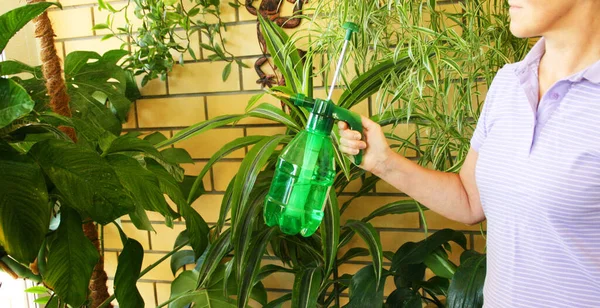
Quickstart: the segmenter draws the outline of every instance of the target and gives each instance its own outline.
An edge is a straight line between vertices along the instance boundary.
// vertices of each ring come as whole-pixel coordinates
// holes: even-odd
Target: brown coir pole
[[[48,14],[45,12],[34,20],[35,26],[35,35],[40,41],[42,69],[46,84],[47,91],[50,99],[50,105],[53,112],[67,117],[71,117],[71,111],[69,105],[70,98],[67,93],[59,58],[54,43],[55,34],[52,27]],[[89,286],[91,293],[91,307],[96,308],[105,300],[109,297],[107,286],[107,276],[104,269],[104,258],[100,251],[98,232],[95,224],[90,219],[83,225],[83,229],[86,236],[94,245],[100,254],[100,258],[93,271]],[[77,137],[73,128],[63,126],[59,128],[75,142],[77,141]],[[28,4],[40,2],[44,2],[46,0],[27,0]]]

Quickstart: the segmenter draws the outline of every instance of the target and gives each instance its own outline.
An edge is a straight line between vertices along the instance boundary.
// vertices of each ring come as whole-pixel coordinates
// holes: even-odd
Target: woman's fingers
[[[355,155],[359,154],[360,149],[349,147],[344,145],[340,145],[340,150],[344,153],[350,155]]]
[[[340,138],[340,144],[350,148],[360,149],[364,149],[366,148],[366,144],[364,141],[360,140],[356,140],[345,138]]]

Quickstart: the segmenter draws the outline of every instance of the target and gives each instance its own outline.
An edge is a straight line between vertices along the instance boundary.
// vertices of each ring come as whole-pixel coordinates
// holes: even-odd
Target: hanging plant
[[[191,37],[198,32],[202,39],[201,47],[213,53],[206,58],[212,61],[218,60],[230,62],[224,68],[223,79],[226,80],[231,70],[231,66],[234,61],[240,66],[247,67],[243,62],[225,49],[225,42],[221,31],[226,28],[221,19],[220,0],[128,0],[124,7],[116,9],[104,0],[98,0],[100,10],[106,10],[110,12],[105,23],[96,24],[94,30],[108,29],[112,32],[106,35],[101,39],[119,38],[123,43],[122,48],[129,46],[131,51],[123,65],[125,69],[132,70],[136,76],[143,75],[142,86],[152,79],[159,78],[164,80],[176,62],[184,65],[184,54],[188,53],[194,61],[199,59],[195,52],[191,45]],[[122,14],[127,25],[115,25],[115,18]],[[138,28],[134,27],[134,18],[140,20]],[[131,17],[130,5],[134,9]],[[236,7],[238,3],[229,5]],[[175,55],[179,54],[178,60]]]

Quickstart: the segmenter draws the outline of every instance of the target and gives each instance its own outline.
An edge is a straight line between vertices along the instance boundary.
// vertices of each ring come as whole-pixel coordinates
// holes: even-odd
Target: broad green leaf
[[[421,287],[427,292],[436,296],[447,296],[448,294],[448,290],[450,282],[450,281],[451,280],[436,276],[431,278],[427,281],[421,283]]]
[[[154,132],[150,134],[145,136],[144,137],[143,139],[148,141],[153,145],[155,145],[161,142],[168,140],[169,139],[160,132]]]
[[[456,308],[479,307],[483,306],[483,287],[486,274],[486,255],[477,253],[470,252],[471,257],[462,262],[458,268],[449,286],[447,302],[449,308]],[[469,251],[465,251],[463,254],[467,253]]]
[[[160,188],[157,176],[151,172],[143,168],[137,160],[124,155],[109,155],[106,159],[109,164],[113,167],[119,180],[123,186],[131,195],[136,208],[136,212],[147,210],[157,212],[164,216],[169,221],[171,221],[179,216],[167,203],[163,194]]]
[[[19,61],[11,60],[7,60],[0,62],[0,76],[13,75],[23,73],[28,73],[32,75],[37,79],[43,79],[42,71],[40,66],[34,67]]]
[[[404,264],[399,267],[395,272],[394,282],[397,288],[413,287],[418,284],[422,282],[425,276],[426,266],[422,263],[417,264]],[[405,245],[409,246],[415,243],[410,242]]]
[[[90,140],[94,140],[105,131],[111,132],[115,135],[120,135],[122,128],[121,124],[118,118],[113,115],[110,110],[95,99],[88,95],[77,91],[69,93],[70,99],[70,106],[73,112],[73,120],[77,127],[78,133],[81,133],[81,127],[84,127],[90,137],[87,138]],[[83,125],[78,125],[77,119]]]
[[[423,306],[420,294],[415,290],[408,288],[400,288],[402,289],[397,289],[392,292],[388,297],[386,301],[386,307],[395,308],[422,308]]]
[[[435,275],[445,278],[449,279],[453,277],[454,273],[456,272],[457,266],[452,262],[448,259],[448,255],[445,250],[441,246],[427,256],[424,260],[425,265],[432,270]]]
[[[23,87],[11,79],[0,78],[0,128],[8,125],[13,121],[22,117],[28,114],[33,110],[35,103]]]
[[[379,279],[376,275],[377,269],[372,265],[367,265],[358,271],[352,278],[349,289],[350,300],[346,307],[351,308],[368,307],[372,307],[374,303],[383,303],[383,294],[385,282],[385,279]],[[374,304],[378,306],[379,304]]]
[[[88,292],[88,284],[90,280],[93,269],[99,259],[99,255],[95,247],[86,237],[82,229],[82,222],[81,218],[76,211],[72,210],[66,206],[61,206],[61,222],[59,227],[54,235],[49,249],[45,282],[63,302],[75,307],[82,305],[87,298]]]
[[[350,229],[358,234],[363,240],[367,245],[372,256],[373,260],[373,266],[375,281],[376,285],[378,285],[382,277],[382,270],[383,254],[380,239],[378,233],[370,223],[366,223],[361,221],[354,220],[350,220],[346,223],[345,227]]]
[[[171,284],[171,291],[170,300],[175,300],[169,303],[169,308],[182,308],[187,307],[188,304],[195,303],[199,307],[208,307],[208,295],[206,294],[206,290],[202,290],[196,294],[189,294],[195,290],[196,283],[198,279],[198,273],[194,271],[189,270],[181,273]]]
[[[190,155],[185,149],[179,148],[168,148],[166,149],[161,151],[160,154],[169,162],[173,164],[184,164],[189,163],[193,164],[195,162],[194,161]]]
[[[288,115],[279,108],[267,103],[264,103],[251,110],[246,113],[247,116],[249,116],[271,120],[285,125],[289,128],[296,132],[300,131],[301,127]]]
[[[136,285],[137,280],[140,275],[144,252],[140,243],[133,239],[129,238],[126,242],[123,249],[118,258],[118,265],[116,270],[114,283],[115,287],[115,296],[120,306],[125,307],[144,307],[144,301]]]
[[[243,274],[240,276],[239,283],[239,290],[237,299],[238,301],[238,307],[246,307],[252,290],[255,284],[257,275],[259,274],[261,260],[266,250],[266,247],[276,228],[270,228],[264,230],[254,237],[252,243],[247,248],[249,251],[242,263]]]
[[[317,301],[319,294],[319,287],[322,281],[322,275],[321,268],[317,267],[303,269],[298,273],[296,275],[292,293],[292,307],[303,307],[308,308],[317,307]]]
[[[48,139],[37,143],[31,149],[29,153],[39,165],[58,190],[67,203],[87,218],[88,216],[98,223],[106,224],[134,210],[135,206],[128,194],[121,184],[113,168],[94,151],[69,142]]]
[[[228,143],[222,147],[216,152],[212,156],[203,168],[196,179],[188,196],[188,202],[192,202],[191,196],[196,194],[197,191],[203,183],[203,179],[204,177],[216,162],[217,162],[222,158],[228,155],[236,150],[243,148],[247,146],[255,144],[266,137],[262,136],[253,135],[239,138],[232,141]]]
[[[178,207],[181,215],[185,220],[187,229],[189,233],[190,243],[198,259],[201,256],[208,245],[208,236],[209,230],[208,226],[202,217],[191,206],[185,199],[177,181],[159,164],[152,160],[146,159],[146,167],[157,176],[162,192],[167,194]]]
[[[466,238],[463,233],[449,229],[445,229],[438,231],[426,239],[420,242],[409,250],[402,251],[401,248],[397,251],[392,262],[392,270],[393,270],[402,264],[415,264],[423,262],[425,258],[439,247],[445,243],[452,241],[458,244],[464,249],[466,249]]]
[[[219,116],[203,122],[198,123],[178,132],[171,138],[155,145],[157,148],[161,148],[166,147],[187,139],[214,128],[220,127],[239,120],[244,117],[241,115],[226,115],[222,116]]]
[[[12,10],[0,16],[0,54],[4,50],[10,39],[22,28],[33,19],[44,12],[48,8],[53,5],[61,6],[58,3],[42,2],[22,6]]]
[[[7,144],[0,141],[0,188],[0,237],[0,244],[11,257],[25,264],[32,263],[37,256],[49,226],[51,212],[46,185],[43,174],[39,166],[30,158],[18,153]]]
[[[182,250],[175,253],[171,256],[170,263],[171,270],[174,276],[176,274],[178,270],[184,266],[184,265],[193,264],[196,262],[195,254],[194,251],[190,250]]]
[[[322,244],[323,257],[325,261],[324,273],[323,277],[328,278],[336,265],[335,265],[339,242],[340,230],[340,215],[337,197],[334,191],[330,190],[328,199],[325,205],[323,221],[320,227],[321,240]]]
[[[105,152],[106,154],[110,154],[122,152],[141,152],[150,154],[154,156],[160,156],[159,152],[149,141],[137,138],[132,136],[126,135],[122,135],[113,140],[110,144],[108,148]]]
[[[81,51],[76,51],[68,54],[65,60],[65,79],[67,86],[67,90],[70,96],[79,95],[79,96],[92,97],[99,95],[107,99],[113,112],[121,122],[125,121],[128,112],[132,103],[126,96],[127,84],[128,77],[126,71],[114,63],[115,54],[111,53],[101,56],[95,52]]]

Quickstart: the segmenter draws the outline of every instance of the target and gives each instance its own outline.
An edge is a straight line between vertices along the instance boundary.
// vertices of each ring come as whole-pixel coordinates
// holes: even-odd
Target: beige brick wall
[[[201,59],[194,61],[187,56],[185,66],[176,66],[165,82],[158,80],[152,81],[142,89],[143,98],[135,103],[125,128],[146,133],[157,131],[169,136],[187,126],[219,115],[243,112],[249,97],[260,91],[260,86],[256,84],[257,77],[253,69],[238,70],[236,65],[225,83],[220,77],[225,62],[211,62],[205,59],[209,54],[204,50]],[[61,57],[74,50],[93,50],[101,53],[110,49],[119,48],[121,42],[115,39],[100,41],[105,32],[92,30],[93,24],[105,22],[106,12],[98,11],[96,0],[61,0],[65,10],[52,9],[50,13],[57,34],[56,45]],[[272,123],[264,120],[247,119],[234,126],[214,130],[177,144],[189,151],[196,163],[185,167],[187,174],[197,174],[212,154],[224,144],[241,136],[257,134],[267,135],[284,132],[282,127],[273,127]],[[227,48],[237,56],[242,56],[244,62],[251,66],[260,55],[260,49],[257,41],[255,18],[249,14],[243,6],[238,9],[232,8],[223,0],[223,18],[227,25]],[[231,178],[237,171],[245,152],[241,150],[230,155],[228,160],[217,164],[204,182],[209,193],[201,198],[193,205],[210,224],[216,222],[223,193]],[[394,251],[404,243],[424,239],[423,227],[418,213],[374,219],[372,223],[379,231],[384,250]],[[175,237],[185,227],[181,221],[176,221],[174,229],[166,228],[158,215],[150,215],[157,233],[136,230],[131,221],[123,220],[123,227],[127,234],[139,241],[145,249],[144,266],[157,260],[172,247]],[[170,291],[170,282],[174,279],[167,261],[155,268],[140,280],[138,285],[148,306],[167,301]],[[368,196],[356,200],[342,218],[342,222],[352,218],[362,218],[378,207],[405,197],[385,183],[379,183]],[[425,213],[431,231],[449,227],[467,232],[469,247],[482,251],[486,241],[479,234],[479,226],[470,227],[449,221],[433,213]],[[117,259],[121,246],[117,231],[112,225],[104,228],[106,255],[106,269],[110,278],[114,277]],[[269,291],[269,301],[289,292],[293,284],[293,276],[286,274],[274,274],[264,281]],[[35,64],[37,60],[34,51],[33,56],[22,53],[27,59],[18,58],[17,53],[23,48],[26,37],[22,36],[20,41],[11,44],[7,50],[8,58],[14,58]],[[359,258],[355,262],[340,267],[340,274],[353,273],[369,262],[369,258]],[[355,111],[365,114],[377,109],[369,100],[355,106]],[[406,137],[414,127],[408,125],[397,127],[395,133]],[[317,96],[325,93],[321,77],[315,80]],[[360,181],[349,185],[348,192],[357,191],[360,185]],[[451,258],[457,261],[461,251],[455,246]],[[386,296],[394,288],[392,279],[386,284]],[[192,42],[196,51],[200,51],[199,40],[197,36]],[[358,238],[352,241],[351,246],[365,247]],[[277,100],[265,97],[263,101],[277,105]],[[120,7],[125,1],[112,1],[113,6]],[[291,11],[290,4],[284,1],[284,11]],[[351,192],[340,197],[342,202],[350,198]],[[278,261],[265,259],[264,264]],[[17,5],[19,0],[9,0]]]

